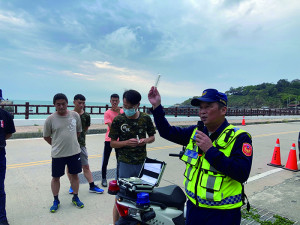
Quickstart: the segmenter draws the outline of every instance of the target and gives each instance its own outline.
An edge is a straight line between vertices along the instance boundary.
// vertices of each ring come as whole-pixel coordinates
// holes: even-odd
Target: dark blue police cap
[[[219,102],[227,106],[227,98],[226,94],[222,93],[223,92],[218,92],[218,90],[214,89],[207,89],[205,90],[204,90],[201,97],[200,98],[196,98],[192,99],[191,104],[191,105],[195,106],[199,106],[200,104],[200,102]]]

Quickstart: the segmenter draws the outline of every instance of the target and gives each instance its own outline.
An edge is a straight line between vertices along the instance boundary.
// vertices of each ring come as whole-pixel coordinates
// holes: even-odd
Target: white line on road
[[[274,170],[267,171],[263,173],[255,175],[249,178],[246,183],[250,183],[251,182],[262,178],[275,173],[279,172],[283,170],[283,168],[278,168],[276,169],[272,169]],[[297,162],[299,165],[300,161]]]
[[[251,177],[247,180],[247,183],[249,183],[253,181],[257,180],[272,174],[279,172],[283,170],[282,168],[276,168],[278,169],[274,169],[260,174],[255,175]]]
[[[6,142],[21,141],[27,141],[36,140],[43,139],[43,137],[38,137],[34,138],[22,138],[10,139],[6,140]],[[98,136],[105,135],[105,133],[100,133],[102,134],[89,134],[86,136]]]

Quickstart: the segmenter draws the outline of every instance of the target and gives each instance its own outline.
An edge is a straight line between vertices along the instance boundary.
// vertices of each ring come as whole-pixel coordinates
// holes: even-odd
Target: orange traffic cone
[[[290,150],[286,166],[285,165],[284,169],[294,171],[296,172],[300,170],[298,170],[297,160],[296,151],[295,142],[294,144],[293,142],[292,147]]]
[[[242,125],[242,126],[246,126],[245,121],[245,116],[243,116]]]
[[[281,159],[280,150],[280,146],[279,139],[277,139],[276,143],[274,148],[273,155],[271,162],[266,165],[277,167],[283,167],[283,165],[281,165]]]

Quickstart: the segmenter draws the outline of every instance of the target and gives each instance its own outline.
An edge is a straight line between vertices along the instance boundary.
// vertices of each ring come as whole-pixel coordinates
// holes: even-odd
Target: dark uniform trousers
[[[204,208],[195,206],[192,202],[188,200],[187,203],[187,215],[188,220],[186,221],[186,225],[240,225],[241,221],[241,213],[240,208],[225,210],[216,209]]]
[[[4,189],[4,183],[6,171],[6,164],[5,149],[0,147],[0,221],[6,220],[6,212],[5,208],[6,200],[6,195]]]

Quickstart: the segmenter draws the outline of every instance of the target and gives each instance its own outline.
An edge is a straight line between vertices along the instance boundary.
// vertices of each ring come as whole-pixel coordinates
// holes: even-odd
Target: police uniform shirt
[[[6,111],[2,109],[0,109],[0,148],[4,148],[6,146],[6,142],[5,138],[7,134],[10,134],[15,133],[15,128],[12,115]]]

